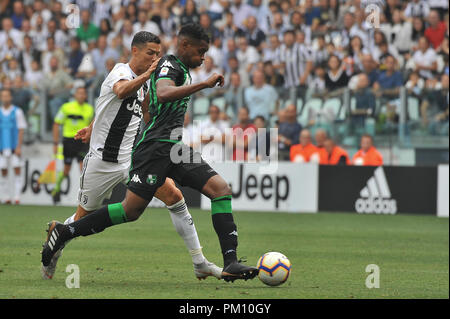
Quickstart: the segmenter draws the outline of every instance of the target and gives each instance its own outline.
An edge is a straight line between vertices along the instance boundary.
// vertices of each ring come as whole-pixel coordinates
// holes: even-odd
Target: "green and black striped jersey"
[[[173,55],[166,55],[160,60],[156,69],[150,77],[149,100],[149,106],[150,120],[141,133],[137,140],[138,144],[148,141],[160,141],[176,143],[182,141],[182,132],[185,113],[191,96],[172,102],[159,103],[156,92],[156,84],[159,80],[166,79],[172,80],[176,86],[191,85],[191,76],[188,69],[178,58]]]

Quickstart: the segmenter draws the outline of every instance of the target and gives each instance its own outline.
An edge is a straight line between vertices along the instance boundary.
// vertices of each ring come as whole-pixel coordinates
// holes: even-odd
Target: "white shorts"
[[[22,166],[22,163],[21,158],[14,154],[6,155],[8,156],[2,155],[0,153],[0,169],[6,169],[9,167],[17,168]]]
[[[90,152],[85,157],[83,164],[83,169],[80,178],[80,185],[78,197],[78,202],[81,207],[87,211],[93,211],[98,209],[103,205],[103,201],[110,198],[114,187],[121,183],[126,183],[128,179],[129,163],[113,163],[104,161]]]

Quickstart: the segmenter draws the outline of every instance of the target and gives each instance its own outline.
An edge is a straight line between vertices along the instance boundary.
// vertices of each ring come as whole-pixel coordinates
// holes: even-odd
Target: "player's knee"
[[[183,199],[183,195],[181,191],[177,188],[176,187],[167,197],[165,203],[167,206],[171,206],[179,202]]]

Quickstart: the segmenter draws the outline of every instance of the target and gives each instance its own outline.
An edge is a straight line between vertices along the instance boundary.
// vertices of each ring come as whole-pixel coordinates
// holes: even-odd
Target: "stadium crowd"
[[[193,82],[202,81],[216,71],[225,75],[225,88],[204,90],[200,97],[210,101],[204,113],[187,115],[187,127],[192,119],[202,119],[201,125],[204,130],[213,129],[223,133],[228,127],[249,137],[255,128],[278,127],[277,143],[280,159],[305,162],[315,158],[323,164],[356,164],[381,165],[377,155],[373,151],[372,138],[367,135],[360,136],[362,150],[356,154],[370,153],[371,160],[363,161],[348,156],[322,129],[314,129],[317,116],[332,123],[337,115],[324,108],[320,114],[309,112],[306,125],[298,122],[300,107],[292,101],[339,96],[345,88],[351,90],[357,104],[349,116],[352,126],[364,128],[367,118],[398,122],[399,87],[406,87],[409,95],[419,98],[421,126],[426,129],[439,123],[448,131],[449,43],[449,25],[448,4],[446,0],[413,1],[385,0],[109,0],[91,1],[87,0],[4,0],[0,4],[0,88],[12,92],[12,104],[20,108],[27,118],[40,110],[42,91],[46,97],[46,113],[51,124],[63,104],[71,100],[77,87],[85,86],[94,97],[98,95],[102,81],[117,62],[128,62],[133,35],[140,30],[149,31],[161,37],[163,53],[173,53],[180,24],[198,22],[210,34],[211,44],[203,65],[191,73]],[[193,139],[204,145],[217,142],[213,134],[204,134]],[[243,154],[233,153],[233,159],[245,159],[250,152],[246,143]],[[376,110],[375,99],[382,99],[386,108]],[[223,105],[217,106],[212,102],[219,96],[225,100]],[[223,147],[224,139],[220,136],[217,147]]]

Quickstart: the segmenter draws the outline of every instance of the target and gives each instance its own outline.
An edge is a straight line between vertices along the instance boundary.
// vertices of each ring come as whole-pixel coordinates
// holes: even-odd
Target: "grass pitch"
[[[327,213],[301,214],[234,212],[239,234],[238,256],[247,256],[248,264],[254,265],[262,254],[269,251],[280,251],[288,257],[293,265],[291,275],[285,284],[274,288],[266,286],[256,278],[251,281],[239,281],[228,283],[212,278],[200,282],[194,276],[191,260],[182,240],[174,230],[167,209],[148,209],[138,221],[110,228],[99,234],[88,237],[81,237],[69,243],[60,259],[54,280],[43,281],[40,276],[40,250],[45,237],[46,222],[53,219],[64,221],[75,209],[66,207],[0,206],[0,298],[227,298],[449,298],[449,220],[435,217],[402,215],[392,216]],[[213,228],[209,212],[191,209],[205,256],[220,266],[222,262],[218,240]],[[70,264],[77,264],[80,270],[80,289],[66,289],[66,267]],[[368,289],[365,284],[368,274],[365,270],[368,264],[377,264],[380,270],[380,288]]]

